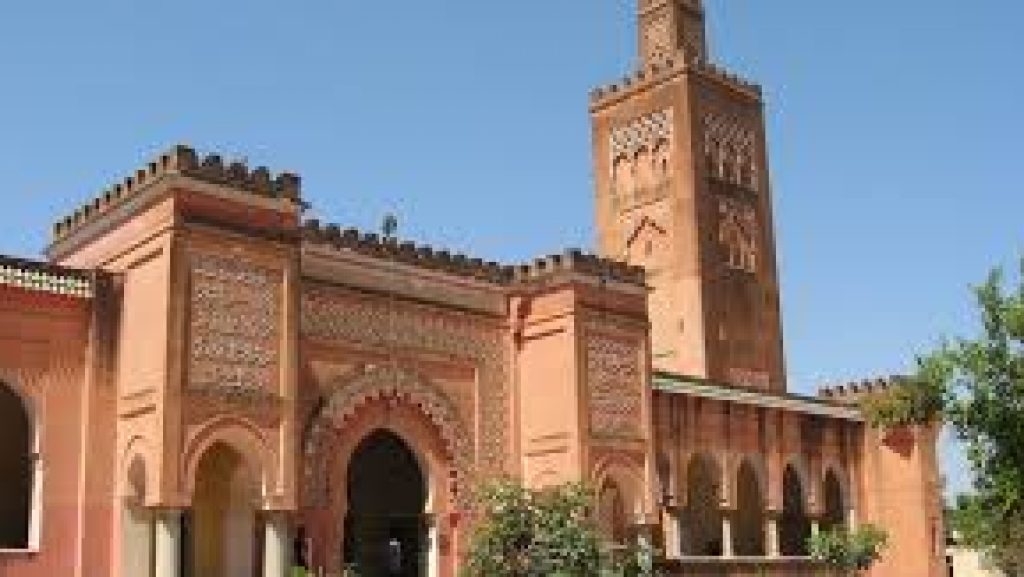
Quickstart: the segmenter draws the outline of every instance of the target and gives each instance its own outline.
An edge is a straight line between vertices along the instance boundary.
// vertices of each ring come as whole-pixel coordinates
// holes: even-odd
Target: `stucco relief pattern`
[[[632,156],[640,149],[644,147],[652,148],[661,141],[669,141],[672,134],[672,109],[665,109],[646,114],[612,130],[610,134],[612,158],[623,156]]]
[[[476,452],[476,470],[482,474],[497,475],[507,471],[507,461],[511,448],[508,437],[509,413],[507,362],[502,330],[467,319],[406,309],[400,310],[377,303],[357,302],[332,296],[319,289],[307,289],[302,296],[302,332],[304,336],[329,341],[345,341],[367,344],[372,346],[404,348],[471,360],[479,370],[479,409],[477,429],[479,433]]]
[[[638,349],[628,341],[592,333],[587,337],[586,350],[591,432],[598,435],[639,436],[641,432],[642,406],[641,389],[641,370]]]
[[[191,298],[190,317],[191,350],[189,368],[189,386],[195,390],[233,391],[242,394],[272,392],[278,377],[279,361],[279,333],[282,273],[237,260],[206,253],[193,253],[190,257]]]
[[[438,388],[419,375],[396,365],[368,366],[337,388],[314,420],[305,444],[305,492],[313,502],[325,502],[328,490],[323,484],[327,477],[328,459],[320,458],[330,436],[343,430],[344,423],[355,415],[361,405],[377,399],[395,399],[415,404],[437,428],[450,454],[459,477],[466,480],[473,471],[472,454],[472,438],[452,401]],[[461,500],[460,505],[468,510],[470,503]],[[468,498],[468,492],[460,491],[460,498]]]
[[[610,138],[612,157],[609,194],[615,210],[628,210],[664,197],[668,192],[672,177],[673,156],[672,147],[672,109],[666,109],[644,115],[612,130]]]
[[[726,264],[730,268],[756,274],[758,268],[758,246],[759,228],[755,209],[747,203],[722,196],[719,200],[719,213],[718,240],[725,252]]]
[[[757,190],[760,170],[757,160],[755,146],[756,142],[755,131],[736,117],[718,113],[709,113],[704,116],[703,133],[705,152],[711,177],[753,190]]]
[[[672,55],[672,29],[671,18],[664,6],[659,12],[649,16],[644,23],[642,31],[644,42],[644,55],[646,63],[661,63]]]

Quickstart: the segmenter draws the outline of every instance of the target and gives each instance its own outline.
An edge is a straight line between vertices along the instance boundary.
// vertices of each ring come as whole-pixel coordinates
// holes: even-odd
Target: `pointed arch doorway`
[[[347,497],[348,507],[344,522],[343,558],[346,565],[353,566],[361,577],[419,577],[427,575],[427,525],[425,513],[428,497],[427,478],[417,456],[401,437],[386,429],[376,429],[366,436],[357,447],[349,463],[347,474]]]

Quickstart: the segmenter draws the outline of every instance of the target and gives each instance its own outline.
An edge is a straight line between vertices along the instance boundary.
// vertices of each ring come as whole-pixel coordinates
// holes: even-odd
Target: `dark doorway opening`
[[[403,440],[391,432],[378,430],[366,437],[355,450],[347,472],[348,494],[348,513],[345,520],[344,560],[346,565],[352,565],[361,577],[418,577],[425,574],[425,534],[424,511],[427,499],[426,480],[415,455]]]
[[[31,438],[31,425],[29,417],[21,398],[0,381],[0,549],[27,549],[29,545],[29,531],[33,476],[33,461],[30,444]]]

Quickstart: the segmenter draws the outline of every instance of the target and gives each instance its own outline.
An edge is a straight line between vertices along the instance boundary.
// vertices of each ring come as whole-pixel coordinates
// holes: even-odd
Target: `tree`
[[[505,480],[485,485],[477,495],[481,517],[472,537],[464,569],[465,577],[591,577],[597,575],[612,577],[642,577],[650,574],[649,564],[644,562],[646,558],[638,548],[613,556],[600,537],[593,519],[594,495],[583,485],[571,484],[540,490],[528,490],[515,482]]]
[[[870,525],[865,525],[852,531],[843,528],[821,532],[808,538],[808,548],[811,558],[833,568],[843,575],[854,575],[860,571],[865,571],[878,561],[888,539],[886,532]]]
[[[994,270],[984,284],[975,289],[981,324],[980,334],[973,338],[962,338],[943,343],[936,351],[918,359],[918,370],[896,388],[865,401],[865,410],[873,424],[887,428],[947,421],[967,447],[968,460],[974,473],[973,493],[961,497],[950,521],[966,544],[988,554],[993,561],[1012,575],[1024,575],[1024,273],[1016,290],[1007,290],[1001,270]]]

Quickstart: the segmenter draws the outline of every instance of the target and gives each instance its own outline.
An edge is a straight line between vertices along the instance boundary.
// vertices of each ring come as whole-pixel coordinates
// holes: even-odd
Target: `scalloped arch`
[[[323,488],[318,486],[317,480],[322,478],[323,459],[318,458],[332,430],[341,430],[363,405],[379,400],[392,399],[415,406],[436,428],[458,472],[466,478],[474,468],[472,437],[459,416],[457,408],[443,392],[417,373],[390,364],[364,367],[353,376],[347,377],[335,388],[327,401],[312,418],[308,435],[304,442],[304,483],[306,496],[322,499]]]

